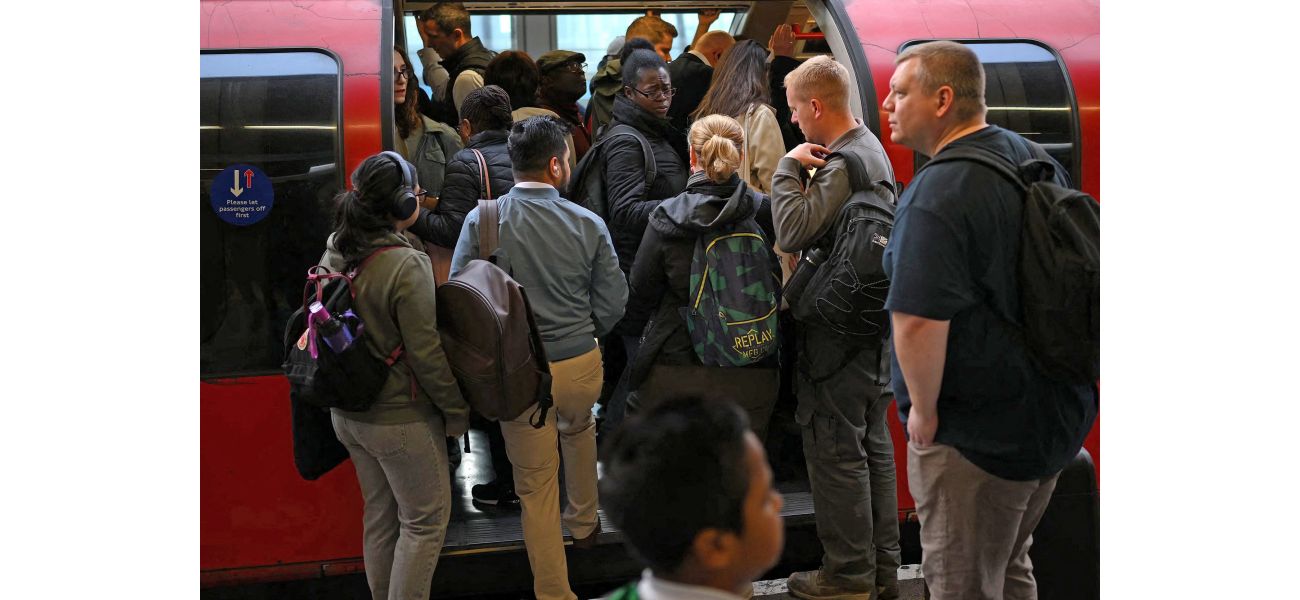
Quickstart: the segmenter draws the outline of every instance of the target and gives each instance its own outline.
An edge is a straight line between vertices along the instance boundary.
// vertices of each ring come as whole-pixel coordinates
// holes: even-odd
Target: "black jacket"
[[[691,123],[690,114],[696,110],[709,88],[714,69],[697,56],[688,52],[679,56],[668,65],[671,83],[679,91],[673,96],[668,115],[676,129],[686,131]]]
[[[769,248],[774,240],[769,197],[752,190],[735,174],[724,184],[713,183],[700,172],[690,178],[686,191],[661,203],[651,215],[629,279],[630,292],[625,319],[640,322],[649,320],[630,375],[631,388],[636,389],[650,372],[654,364],[681,365],[701,365],[679,309],[689,304],[691,266],[697,239],[704,233],[753,217],[766,236]],[[775,254],[770,254],[775,276],[780,277],[779,266]],[[774,366],[774,358],[754,365],[766,368]]]
[[[476,149],[482,153],[488,166],[492,197],[496,198],[510,191],[514,184],[512,167],[507,148],[507,132],[498,130],[478,132],[470,138],[466,147],[453,156],[447,165],[441,194],[436,212],[421,209],[419,217],[409,229],[423,240],[448,248],[455,248],[466,214],[477,206],[477,200],[484,197],[480,171],[477,159],[470,149]]]
[[[637,140],[624,136],[610,139],[605,149],[605,179],[606,199],[609,215],[609,227],[621,268],[626,272],[630,271],[651,213],[659,203],[682,192],[686,186],[689,160],[685,159],[685,136],[673,129],[671,123],[643,109],[624,96],[620,95],[615,98],[613,117],[610,126],[622,123],[632,126],[645,136],[653,152],[656,164],[656,175],[647,192],[642,149]]]
[[[453,99],[453,91],[457,77],[466,70],[472,70],[481,74],[485,73],[488,64],[497,54],[485,48],[477,36],[459,48],[449,56],[442,58],[441,64],[447,71],[449,76],[443,98],[434,100],[434,119],[446,123],[454,128],[458,126],[460,120]]]

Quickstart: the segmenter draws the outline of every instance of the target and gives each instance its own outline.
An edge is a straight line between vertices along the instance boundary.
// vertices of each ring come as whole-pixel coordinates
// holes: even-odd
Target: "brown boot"
[[[790,575],[787,582],[788,593],[804,600],[872,600],[872,590],[853,590],[833,585],[823,581],[820,569],[815,571],[797,572]]]

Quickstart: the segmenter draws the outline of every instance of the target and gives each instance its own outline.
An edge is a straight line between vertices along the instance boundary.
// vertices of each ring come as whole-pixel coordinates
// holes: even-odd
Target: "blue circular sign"
[[[217,216],[226,222],[237,226],[247,226],[259,222],[271,213],[274,195],[270,179],[256,166],[244,164],[237,164],[223,170],[213,181],[210,195],[212,207]]]

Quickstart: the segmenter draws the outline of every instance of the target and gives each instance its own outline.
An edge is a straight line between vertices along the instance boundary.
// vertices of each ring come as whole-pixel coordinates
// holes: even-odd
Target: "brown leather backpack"
[[[497,266],[492,255],[498,244],[498,212],[496,200],[479,200],[480,257],[471,261],[458,273],[437,289],[437,321],[448,360],[464,397],[472,408],[490,420],[513,420],[531,407],[537,407],[529,423],[536,428],[541,428],[553,403],[551,395],[551,376],[543,345],[525,290],[503,270]]]

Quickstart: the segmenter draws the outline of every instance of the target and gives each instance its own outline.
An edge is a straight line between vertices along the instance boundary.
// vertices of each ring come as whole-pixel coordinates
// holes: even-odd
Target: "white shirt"
[[[740,596],[714,588],[678,583],[655,577],[650,569],[645,569],[637,586],[637,594],[641,600],[740,600]]]
[[[701,59],[705,64],[711,67],[714,66],[706,55],[696,50],[692,49],[689,53],[694,55]]]
[[[538,189],[555,188],[551,185],[543,182],[529,181],[523,181],[519,182],[516,182],[513,187],[520,188],[529,188]]]

